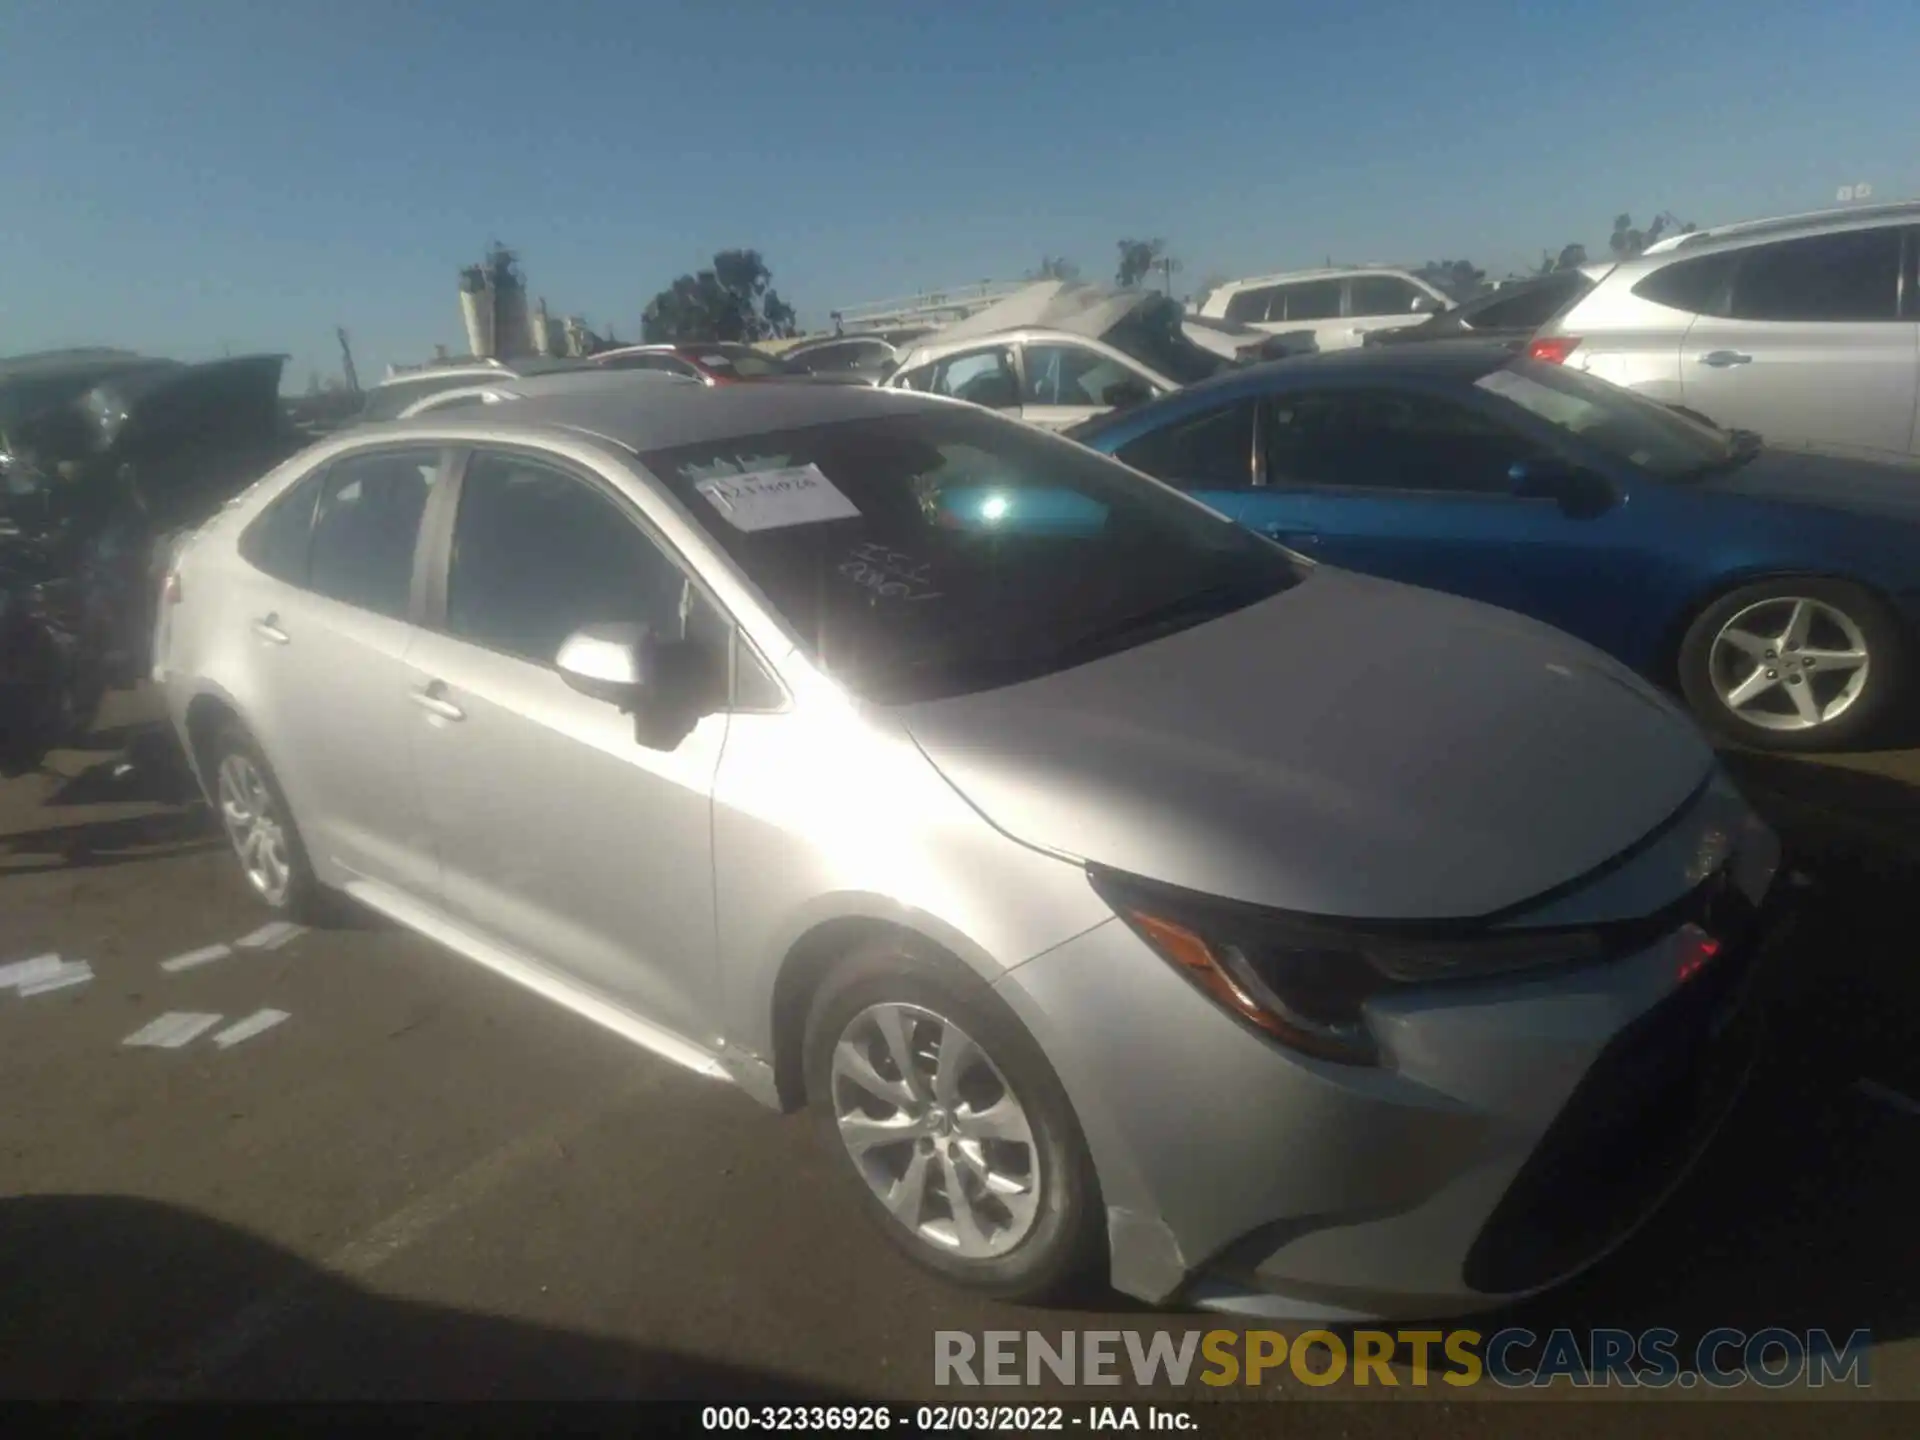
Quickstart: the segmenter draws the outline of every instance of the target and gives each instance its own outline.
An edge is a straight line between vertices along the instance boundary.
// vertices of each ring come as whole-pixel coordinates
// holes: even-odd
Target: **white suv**
[[[1773,444],[1835,447],[1906,456],[1920,450],[1915,418],[1920,388],[1920,203],[1910,202],[1739,224],[1678,237],[1673,245],[1597,271],[1595,288],[1536,332],[1530,351],[1533,359],[1566,364],[1705,416],[1721,426],[1757,431]]]
[[[1245,324],[1272,333],[1307,333],[1321,351],[1358,347],[1369,332],[1415,324],[1428,315],[1449,308],[1452,302],[1443,292],[1407,271],[1377,267],[1317,269],[1231,281],[1210,291],[1199,309],[1200,316]]]

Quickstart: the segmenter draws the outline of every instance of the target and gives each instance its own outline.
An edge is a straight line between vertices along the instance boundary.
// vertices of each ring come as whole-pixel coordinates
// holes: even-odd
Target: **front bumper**
[[[1148,1301],[1323,1323],[1422,1318],[1484,1309],[1551,1286],[1590,1264],[1626,1237],[1676,1185],[1730,1107],[1757,1044],[1756,1010],[1748,1001],[1761,953],[1779,942],[1778,883],[1743,935],[1683,982],[1695,946],[1679,932],[1626,959],[1548,978],[1433,989],[1377,1004],[1373,1019],[1388,1061],[1379,1068],[1325,1064],[1290,1053],[1237,1025],[1116,920],[1011,971],[998,985],[1052,1058],[1086,1132],[1108,1213],[1115,1287]]]

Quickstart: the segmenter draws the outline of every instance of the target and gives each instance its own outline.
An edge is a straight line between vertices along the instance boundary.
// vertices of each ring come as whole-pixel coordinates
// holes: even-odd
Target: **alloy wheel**
[[[1042,1181],[1034,1132],[1025,1107],[987,1051],[956,1024],[921,1006],[884,1002],[861,1011],[846,1025],[833,1051],[831,1070],[833,1109],[840,1135],[857,1170],[894,1220],[931,1247],[970,1260],[988,1260],[1010,1251],[1030,1233],[1039,1215]]]
[[[232,752],[221,761],[218,771],[217,793],[222,820],[249,883],[271,906],[285,905],[292,887],[292,871],[285,828],[262,772],[247,755]]]
[[[1714,638],[1708,657],[1709,675],[1716,695],[1729,711],[1751,725],[1771,731],[1806,731],[1831,723],[1852,708],[1865,690],[1872,665],[1864,632],[1854,619],[1829,601],[1790,595],[1759,600],[1728,618]]]

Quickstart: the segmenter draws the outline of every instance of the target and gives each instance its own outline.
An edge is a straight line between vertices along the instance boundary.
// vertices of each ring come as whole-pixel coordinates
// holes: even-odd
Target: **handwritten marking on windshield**
[[[929,562],[917,561],[910,555],[874,542],[867,542],[855,547],[850,558],[837,567],[840,574],[879,597],[917,602],[940,598],[942,592],[932,589]]]

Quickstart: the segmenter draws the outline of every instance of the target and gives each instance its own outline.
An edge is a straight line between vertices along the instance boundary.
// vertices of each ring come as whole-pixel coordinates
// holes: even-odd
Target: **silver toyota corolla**
[[[1551,1285],[1616,1244],[1676,1182],[1732,1100],[1752,1052],[1748,977],[1771,921],[1778,852],[1683,714],[1616,663],[1552,630],[1499,610],[1312,565],[1121,465],[1031,427],[939,398],[856,388],[638,386],[452,413],[336,436],[273,472],[187,543],[169,577],[156,653],[174,724],[261,900],[287,914],[345,894],[671,1060],[812,1116],[879,1228],[923,1264],[996,1294],[1039,1298],[1102,1266],[1119,1289],[1152,1302],[1323,1319],[1457,1313]]]

